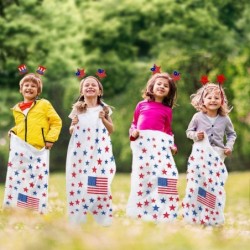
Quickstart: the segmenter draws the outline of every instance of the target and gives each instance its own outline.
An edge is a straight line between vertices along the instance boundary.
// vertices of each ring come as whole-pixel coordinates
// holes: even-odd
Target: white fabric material
[[[219,225],[224,223],[224,211],[226,196],[224,186],[228,176],[228,173],[225,164],[218,154],[210,144],[206,134],[205,138],[201,141],[194,142],[191,154],[188,160],[187,181],[186,193],[182,203],[184,220],[190,223],[193,223],[205,225]]]
[[[170,148],[174,143],[173,137],[163,132],[150,130],[141,130],[139,138],[131,142],[131,146],[133,157],[131,179],[131,190],[127,206],[127,215],[131,217],[142,219],[147,221],[162,222],[167,222],[175,220],[177,217],[178,203],[179,200],[177,188],[178,172]]]
[[[99,117],[99,113],[102,109],[102,106],[97,106],[99,107],[87,109],[85,113],[78,115],[79,122],[76,124],[69,143],[67,155],[66,168],[66,180],[68,209],[69,220],[74,223],[86,222],[86,216],[88,212],[92,213],[97,223],[106,226],[112,224],[112,205],[111,184],[115,173],[116,167],[114,157],[112,151],[112,147],[110,137],[107,130]]]
[[[5,186],[5,190],[3,206],[6,207],[18,207],[30,209],[37,211],[43,214],[47,212],[48,202],[48,189],[49,167],[49,150],[43,149],[39,150],[22,140],[14,134],[11,134],[10,143],[10,149],[7,173]]]

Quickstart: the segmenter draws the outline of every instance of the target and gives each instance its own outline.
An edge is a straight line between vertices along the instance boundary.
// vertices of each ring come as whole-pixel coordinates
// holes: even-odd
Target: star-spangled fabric
[[[187,177],[187,184],[185,196],[182,203],[183,213],[184,220],[190,223],[205,225],[220,225],[224,223],[224,211],[226,196],[224,186],[228,176],[228,172],[224,163],[217,152],[213,148],[210,144],[206,134],[205,138],[201,141],[194,142],[191,154],[188,160]]]
[[[128,216],[145,220],[145,221],[164,222],[169,222],[175,220],[177,217],[178,203],[179,199],[177,187],[178,175],[178,171],[170,149],[170,147],[174,145],[173,137],[163,132],[150,130],[141,130],[140,135],[136,140],[131,142],[131,146],[133,157],[131,179],[131,190],[127,206],[126,212]]]
[[[112,146],[109,134],[107,130],[99,117],[99,113],[103,108],[99,106],[97,107],[87,109],[86,113],[78,115],[78,119],[79,121],[75,127],[70,140],[68,148],[66,166],[66,179],[68,210],[69,220],[74,223],[86,222],[86,216],[89,211],[98,223],[105,226],[112,224],[112,202],[111,185],[116,169],[115,161],[112,151]]]
[[[33,210],[43,214],[47,212],[48,204],[48,189],[49,167],[49,150],[44,149],[38,150],[15,135],[11,133],[10,142],[10,150],[6,178],[4,198],[3,207],[7,208],[10,207],[17,208],[21,208]]]

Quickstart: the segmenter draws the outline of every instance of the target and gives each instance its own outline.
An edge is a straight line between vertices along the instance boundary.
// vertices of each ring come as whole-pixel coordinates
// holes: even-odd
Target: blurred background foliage
[[[141,99],[141,92],[151,74],[150,69],[154,63],[161,66],[162,70],[171,73],[176,70],[181,73],[182,78],[178,83],[178,105],[174,110],[173,130],[175,134],[175,140],[179,150],[175,159],[180,172],[185,172],[187,159],[191,150],[192,142],[186,138],[185,131],[195,111],[190,104],[190,95],[200,87],[199,78],[206,73],[210,79],[216,79],[216,75],[223,73],[226,77],[225,90],[233,109],[230,115],[238,135],[237,142],[232,156],[226,160],[229,171],[238,170],[246,170],[250,164],[250,108],[250,86],[249,82],[250,64],[250,25],[250,2],[246,0],[174,0],[98,0],[94,1],[82,0],[0,0],[0,86],[1,90],[0,109],[0,179],[4,181],[8,158],[9,142],[7,131],[14,125],[10,108],[22,100],[18,85],[21,78],[17,69],[18,65],[25,63],[30,72],[34,72],[39,64],[48,67],[43,80],[44,88],[41,97],[49,99],[63,120],[63,126],[60,138],[51,152],[51,171],[64,171],[69,136],[68,129],[70,121],[68,117],[72,105],[79,95],[79,81],[75,76],[76,68],[85,68],[87,75],[94,75],[98,68],[105,68],[108,77],[102,81],[104,86],[104,101],[115,107],[112,117],[116,129],[112,137],[114,154],[119,172],[129,172],[131,167],[131,154],[128,133],[135,106]]]

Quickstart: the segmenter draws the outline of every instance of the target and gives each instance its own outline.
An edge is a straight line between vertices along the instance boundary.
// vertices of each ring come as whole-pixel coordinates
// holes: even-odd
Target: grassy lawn
[[[130,189],[130,176],[127,174],[117,174],[114,180],[112,188],[113,192],[113,198],[114,218],[112,226],[108,227],[104,227],[97,225],[90,214],[86,224],[75,226],[68,223],[66,212],[65,174],[52,174],[50,177],[49,204],[50,212],[44,216],[34,214],[25,210],[13,211],[6,211],[0,210],[0,250],[16,249],[17,250],[36,250],[59,249],[63,250],[98,249],[135,249],[142,250],[147,249],[182,250],[220,250],[231,249],[242,250],[249,249],[250,241],[250,172],[245,172],[241,173],[235,172],[229,174],[229,178],[226,184],[227,199],[225,212],[226,222],[223,228],[217,228],[194,226],[188,225],[183,222],[180,216],[175,223],[167,224],[156,224],[127,218],[125,214],[125,209]],[[186,183],[184,174],[181,174],[179,182],[180,201],[183,197]],[[0,187],[0,198],[2,204],[3,198],[3,184]]]

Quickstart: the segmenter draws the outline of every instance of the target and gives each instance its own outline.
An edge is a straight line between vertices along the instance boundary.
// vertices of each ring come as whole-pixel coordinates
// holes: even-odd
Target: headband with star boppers
[[[95,75],[100,79],[102,79],[106,77],[107,76],[105,70],[103,69],[98,69]],[[79,69],[78,67],[77,72],[75,72],[75,75],[80,79],[85,77],[86,76],[85,69]]]
[[[226,79],[224,75],[222,74],[220,75],[218,75],[217,78],[217,82],[220,86],[221,85],[225,82]],[[202,77],[201,75],[200,82],[203,86],[204,85],[208,84],[210,82],[208,78],[208,76],[204,75]]]
[[[217,82],[219,86],[222,102],[222,106],[224,103],[224,97],[222,89],[222,87],[221,87],[224,83],[226,79],[224,75],[222,74],[221,74],[217,76]],[[204,93],[204,92],[208,85],[209,88],[209,86],[210,80],[209,82],[208,76],[204,75],[202,77],[201,75],[200,83],[203,85],[204,89],[201,96],[201,100],[202,100]]]

